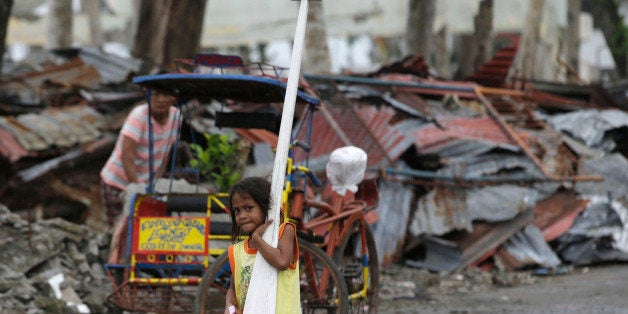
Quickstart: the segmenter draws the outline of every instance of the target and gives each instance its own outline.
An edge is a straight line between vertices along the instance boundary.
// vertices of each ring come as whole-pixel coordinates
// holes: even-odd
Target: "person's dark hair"
[[[236,193],[243,197],[250,197],[259,205],[264,214],[265,218],[268,218],[268,213],[271,207],[271,198],[270,196],[271,184],[267,179],[260,177],[248,177],[240,180],[233,185],[229,193],[229,204],[233,204],[233,197]],[[239,226],[237,226],[234,212],[231,210],[231,220],[232,224],[231,233],[232,242],[236,242],[241,232]]]

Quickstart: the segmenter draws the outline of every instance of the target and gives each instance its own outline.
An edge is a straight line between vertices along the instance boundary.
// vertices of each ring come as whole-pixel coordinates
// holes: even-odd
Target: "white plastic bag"
[[[362,181],[366,169],[367,161],[367,154],[360,148],[352,146],[346,146],[337,149],[332,152],[326,167],[326,173],[328,178],[332,184],[332,189],[341,195],[344,196],[347,190],[354,192],[358,189],[357,185]]]

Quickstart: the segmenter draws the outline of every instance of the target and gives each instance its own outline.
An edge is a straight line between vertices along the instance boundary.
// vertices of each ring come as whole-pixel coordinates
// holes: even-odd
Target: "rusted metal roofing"
[[[582,265],[614,261],[628,261],[628,223],[626,219],[628,215],[628,207],[626,206],[625,195],[611,198],[607,195],[600,194],[588,197],[589,202],[583,213],[579,216],[566,234],[555,240],[557,244],[557,250],[564,261],[574,265]]]
[[[566,132],[575,138],[579,139],[589,147],[598,147],[606,145],[603,141],[605,132],[615,129],[628,126],[628,113],[620,110],[581,110],[556,116],[549,119],[549,123],[557,130]]]
[[[496,251],[495,256],[506,269],[513,270],[532,265],[541,265],[545,267],[555,267],[559,265],[560,261],[554,252],[550,248],[547,243],[556,239],[566,233],[570,229],[578,215],[585,210],[589,201],[585,199],[579,199],[574,193],[557,191],[558,192],[537,203],[534,210],[534,216],[533,223],[507,241],[501,248]]]
[[[419,153],[426,154],[436,152],[442,147],[447,145],[454,140],[470,140],[480,142],[488,142],[495,146],[503,147],[509,150],[516,150],[516,143],[510,139],[500,127],[493,119],[486,117],[478,118],[452,118],[439,120],[442,126],[442,128],[432,124],[425,126],[412,132],[415,147]]]
[[[393,108],[409,115],[427,120],[428,118],[422,110],[424,108],[415,108],[412,103],[408,104],[388,95],[388,93],[384,93],[368,86],[351,86],[339,85],[338,90],[343,92],[345,96],[350,99],[354,99],[365,105],[373,106],[377,107],[381,104],[385,104]]]
[[[441,104],[445,105],[449,98],[445,99],[442,101],[429,101],[424,99],[420,96],[416,94],[412,93],[400,92],[396,92],[391,96],[409,106],[422,113],[422,114],[426,121],[434,123],[436,125],[441,126],[440,119],[444,117],[453,116],[451,112],[446,110]]]
[[[468,77],[467,80],[474,81],[481,85],[489,87],[506,87],[506,80],[509,74],[517,53],[519,44],[519,37],[515,35],[512,36],[508,36],[510,40],[510,45],[500,48],[491,59]]]
[[[586,199],[581,199],[571,193],[563,192],[559,192],[537,203],[535,211],[534,225],[538,227],[541,231],[545,240],[549,242],[557,238],[569,230],[574,221],[579,214],[586,209],[586,205],[590,202]]]
[[[476,98],[475,89],[477,83],[454,81],[444,81],[433,79],[424,79],[408,74],[384,74],[380,75],[376,78],[359,77],[332,75],[320,75],[306,74],[305,76],[308,80],[315,81],[332,81],[355,84],[359,84],[385,87],[393,91],[413,93],[417,93],[422,95],[443,96],[454,93],[463,98]]]
[[[502,244],[495,254],[495,259],[498,259],[503,267],[510,270],[520,269],[525,266],[538,265],[549,268],[553,268],[558,267],[561,263],[559,258],[546,241],[539,228],[531,224],[526,226]]]
[[[269,144],[273,149],[276,149],[277,142],[278,136],[274,133],[266,130],[258,129],[233,129],[240,137],[245,139],[253,144],[256,144],[262,142]]]
[[[31,87],[39,87],[45,82],[49,81],[60,86],[69,87],[76,86],[74,87],[95,88],[100,86],[100,76],[97,70],[92,66],[84,63],[81,59],[76,58],[62,64],[51,66],[42,71],[33,72],[22,74],[13,79],[24,81]]]
[[[411,74],[415,76],[420,77],[426,78],[430,76],[429,67],[423,58],[422,54],[416,54],[407,56],[400,61],[387,65],[382,66],[379,70],[367,75],[371,77],[376,76],[385,73],[402,73]]]
[[[491,256],[497,248],[526,226],[531,223],[534,213],[532,208],[528,208],[520,213],[515,217],[509,220],[497,223],[491,223],[481,222],[474,224],[474,231],[470,234],[461,234],[457,240],[458,246],[462,248],[463,256],[462,261],[455,271],[462,271],[469,266],[476,265],[484,260],[487,256]]]
[[[29,151],[24,148],[18,141],[12,132],[0,126],[0,141],[3,145],[0,145],[0,154],[10,162],[13,163],[22,158],[30,155]],[[0,119],[0,124],[2,121]]]
[[[395,115],[394,110],[388,107],[377,108],[370,106],[365,106],[358,108],[357,113],[362,120],[366,122],[366,126],[380,144],[381,148],[385,151],[388,157],[391,161],[395,161],[410,145],[410,140],[396,128],[392,127],[389,122],[392,120]]]
[[[103,125],[104,117],[92,108],[84,104],[82,105],[48,109],[36,114],[30,113],[14,117],[12,116],[0,117],[0,126],[2,137],[2,156],[13,163],[24,157],[30,156],[45,155],[55,155],[62,151],[80,144],[96,140],[103,134],[97,129]],[[52,152],[62,149],[58,152]]]
[[[73,95],[73,90],[81,88],[93,89],[99,87],[101,83],[99,73],[93,66],[85,64],[81,59],[76,58],[62,64],[49,66],[42,70],[19,74],[12,77],[8,80],[0,83],[0,90],[2,90],[4,98],[9,99],[14,103],[34,105],[44,103],[49,106],[61,106],[65,105],[68,95]]]
[[[315,171],[323,170],[331,152],[336,149],[345,146],[355,146],[364,150],[368,156],[368,166],[384,166],[389,164],[401,154],[404,149],[399,147],[404,145],[404,134],[389,126],[388,122],[394,116],[394,112],[389,108],[383,107],[379,109],[368,107],[361,108],[353,105],[348,101],[346,106],[331,106],[323,102],[313,120],[312,143],[316,143],[310,152],[310,167]],[[303,160],[305,155],[301,152],[297,152],[297,160]]]
[[[378,81],[371,82],[374,84],[391,86],[393,90],[398,92],[415,93],[423,95],[436,96],[444,96],[450,94],[456,94],[462,98],[468,98],[472,99],[476,97],[474,90],[476,84],[471,82],[451,81],[447,81],[432,79],[420,79],[409,75],[399,74],[386,74],[378,76]]]
[[[410,232],[417,237],[424,234],[443,235],[455,230],[465,230],[472,233],[474,227],[471,223],[475,220],[496,221],[503,221],[511,219],[519,213],[533,205],[536,199],[536,193],[534,189],[508,184],[470,189],[462,188],[450,188],[436,187],[417,201],[414,217],[410,225]]]
[[[372,226],[378,254],[380,265],[386,266],[395,262],[400,256],[407,229],[407,222],[411,213],[412,206],[413,190],[411,186],[392,181],[383,181],[378,184],[379,198],[379,204],[376,210],[377,214],[382,218]]]
[[[442,158],[444,166],[438,170],[438,174],[450,174],[454,180],[457,178],[462,181],[476,178],[478,183],[483,180],[487,181],[492,178],[493,183],[501,182],[503,183],[533,181],[535,177],[541,181],[543,175],[527,157],[521,156],[514,156],[504,153],[486,153],[476,148],[479,145],[469,145],[469,150],[463,150],[459,149],[456,151],[457,155],[447,158]],[[509,175],[498,175],[508,170]],[[461,144],[456,148],[461,148]]]
[[[79,54],[80,59],[84,61],[87,64],[94,66],[100,75],[102,84],[121,83],[126,82],[133,73],[139,72],[142,62],[141,60],[133,58],[123,58],[103,51],[94,47],[81,47]]]
[[[533,212],[532,208],[528,208],[523,211],[511,219],[495,223],[481,222],[474,222],[472,232],[465,232],[451,233],[446,236],[442,237],[425,236],[425,256],[419,260],[408,261],[409,265],[425,268],[436,271],[445,271],[458,272],[463,271],[470,266],[477,265],[488,257],[492,256],[499,246],[531,222],[533,218]]]
[[[22,124],[14,117],[8,116],[10,117],[0,117],[0,126],[12,134],[15,139],[25,150],[32,151],[39,151],[48,147],[47,143],[34,132]]]

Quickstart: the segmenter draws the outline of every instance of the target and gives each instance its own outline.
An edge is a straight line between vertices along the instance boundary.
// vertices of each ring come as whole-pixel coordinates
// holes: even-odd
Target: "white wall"
[[[267,51],[270,61],[285,67],[290,61],[290,41],[294,33],[299,2],[287,0],[208,0],[201,43],[203,47],[220,47],[245,45],[252,46],[261,42],[269,43]],[[377,66],[370,58],[377,47],[370,38],[379,36],[384,37],[402,36],[405,31],[407,0],[350,0],[336,1],[324,0],[329,45],[332,52],[332,66],[335,73],[347,68],[357,72],[370,70]],[[566,0],[546,0],[544,7],[543,24],[541,28],[542,45],[540,50],[550,56],[537,65],[546,78],[551,78],[555,70],[551,62],[558,54],[556,42],[560,36],[560,30],[566,26]],[[437,5],[437,15],[435,21],[434,32],[446,24],[451,37],[458,33],[469,33],[473,31],[473,20],[479,5],[480,0],[438,0]],[[528,0],[496,0],[494,4],[494,28],[496,32],[522,32],[527,10]],[[45,15],[41,19],[34,21],[11,19],[7,35],[7,44],[21,43],[29,45],[43,45],[45,33]],[[133,10],[131,0],[106,0],[116,15],[102,14],[102,30],[124,36],[118,41],[129,42],[132,38],[127,26]],[[591,72],[588,67],[598,64],[607,66],[607,55],[599,45],[599,33],[594,33],[589,27],[585,16],[582,31],[583,47],[580,54],[583,74]],[[74,24],[74,42],[78,44],[89,44],[89,33],[86,14],[76,14]],[[15,7],[38,2],[34,0],[14,2]],[[628,4],[624,2],[623,9],[628,12]]]

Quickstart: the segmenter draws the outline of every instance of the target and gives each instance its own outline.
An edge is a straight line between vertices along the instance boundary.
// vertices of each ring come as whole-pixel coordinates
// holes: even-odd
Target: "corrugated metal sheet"
[[[589,159],[582,162],[580,169],[582,172],[598,174],[604,177],[604,182],[577,182],[575,188],[578,193],[585,196],[596,195],[611,196],[612,198],[625,199],[628,194],[628,159],[624,156],[618,153],[614,153],[605,155],[599,158]]]
[[[516,216],[511,219],[497,223],[487,223],[483,222],[475,223],[473,232],[469,234],[464,233],[458,236],[456,240],[458,246],[462,248],[463,254],[462,262],[456,271],[461,271],[471,265],[477,265],[493,254],[500,245],[508,240],[520,230],[532,222],[534,213],[532,208],[527,208]]]
[[[457,155],[443,160],[444,166],[436,171],[439,173],[468,178],[477,177],[499,173],[503,171],[509,171],[510,174],[521,172],[528,174],[531,177],[543,178],[543,175],[527,157],[523,156],[513,156],[505,154],[479,154],[486,151],[476,151],[463,150]]]
[[[484,86],[495,87],[505,87],[507,78],[517,53],[519,40],[518,39],[512,41],[511,45],[499,49],[492,58],[473,73],[467,80],[473,81]]]
[[[578,199],[577,196],[566,192],[559,192],[537,203],[535,211],[534,225],[540,229],[546,242],[554,240],[569,230],[577,216],[585,209],[589,201],[585,199]]]
[[[25,150],[30,151],[40,151],[46,149],[49,145],[34,132],[22,124],[14,117],[0,117],[0,126],[12,134],[15,139]]]
[[[583,265],[613,261],[628,261],[628,210],[625,199],[621,197],[610,198],[605,195],[590,196],[586,210],[576,219],[568,232],[557,240],[557,250],[563,260],[575,265]]]
[[[429,72],[429,67],[425,61],[422,54],[416,54],[414,55],[410,55],[406,57],[400,61],[396,62],[386,65],[382,66],[379,70],[369,75],[370,76],[376,76],[380,74],[387,73],[404,73],[411,74],[415,76],[427,78],[427,77],[431,76]]]
[[[447,105],[447,100],[453,97],[447,97],[442,100],[428,100],[424,99],[418,95],[411,93],[400,92],[392,94],[394,98],[421,112],[427,119],[427,121],[432,122],[437,125],[440,125],[440,118],[451,116],[457,116],[455,117],[477,115],[479,112],[474,112],[462,110],[458,110],[455,114],[445,108]]]
[[[549,118],[549,122],[553,128],[559,131],[563,131],[582,141],[588,146],[593,147],[607,151],[615,146],[609,146],[608,141],[603,141],[605,133],[610,130],[628,126],[628,113],[618,110],[582,110],[555,116]]]
[[[133,73],[139,72],[142,62],[141,60],[133,58],[124,58],[114,55],[106,53],[103,51],[94,47],[81,47],[79,57],[87,64],[89,64],[95,67],[100,75],[103,84],[118,83],[126,82]]]
[[[347,138],[351,141],[352,145],[360,148],[367,152],[369,158],[367,166],[388,165],[392,159],[380,141],[378,136],[382,131],[382,127],[385,127],[391,116],[389,111],[382,115],[371,121],[365,121],[361,118],[357,108],[353,107],[330,107],[329,111],[334,119],[342,129]],[[316,141],[319,143],[324,141]]]
[[[366,126],[380,144],[390,160],[394,162],[410,145],[411,143],[407,137],[396,128],[392,127],[389,122],[392,120],[395,115],[395,111],[391,108],[387,107],[376,108],[371,106],[363,106],[358,109],[357,115],[366,122]],[[382,165],[381,162],[376,165]]]
[[[472,221],[466,208],[466,203],[465,194],[463,189],[445,189],[437,187],[421,198],[417,202],[414,217],[410,225],[410,232],[417,237],[423,234],[443,235],[453,230],[472,230]]]
[[[393,87],[393,90],[398,92],[413,93],[432,96],[443,96],[451,94],[456,94],[461,98],[473,99],[477,97],[474,90],[477,85],[475,83],[455,81],[444,81],[433,79],[420,79],[409,75],[399,74],[387,74],[377,77],[381,82],[396,83],[398,84]],[[412,86],[412,83],[416,83],[417,86]]]
[[[29,151],[28,151],[20,144],[15,136],[8,130],[0,126],[0,141],[3,145],[0,145],[0,154],[6,158],[9,162],[13,163],[20,159],[25,157],[29,155]]]
[[[84,64],[82,60],[76,58],[62,64],[49,66],[42,70],[19,74],[0,84],[0,89],[6,97],[11,98],[11,102],[21,104],[38,105],[43,102],[48,106],[62,106],[67,104],[65,102],[68,95],[73,95],[75,90],[79,88],[96,89],[101,85],[100,76],[97,71],[93,66]]]
[[[263,142],[268,144],[274,149],[276,149],[277,141],[278,137],[277,134],[271,132],[266,130],[258,129],[233,129],[240,137],[245,139],[253,144]]]
[[[503,147],[509,150],[517,150],[516,145],[500,127],[494,120],[487,117],[479,118],[449,118],[439,120],[443,124],[442,128],[432,124],[423,127],[412,132],[414,139],[414,144],[418,152],[422,154],[436,153],[450,142],[456,140],[469,140],[486,143],[493,147]]]
[[[319,80],[332,81],[368,85],[379,86],[383,88],[387,88],[393,92],[418,93],[416,94],[435,96],[443,96],[451,94],[456,94],[461,98],[473,99],[478,98],[474,90],[478,87],[477,83],[453,81],[443,81],[432,79],[424,79],[408,74],[383,74],[375,78],[329,75],[306,75],[305,76],[308,80],[315,81]]]
[[[477,265],[494,254],[498,247],[531,222],[533,218],[533,212],[532,208],[528,208],[510,219],[496,223],[480,222],[473,223],[473,232],[464,232],[450,233],[445,237],[441,238],[426,236],[424,259],[408,262],[411,266],[424,267],[436,271],[450,271],[459,272],[473,265]]]
[[[387,165],[402,152],[396,145],[403,144],[404,136],[397,130],[389,127],[388,122],[395,113],[389,108],[384,107],[380,111],[371,107],[359,108],[352,106],[333,107],[323,102],[314,118],[313,125],[312,143],[314,144],[310,153],[310,167],[317,172],[323,170],[331,152],[338,148],[349,145],[358,147],[364,150],[368,156],[368,166],[376,166]],[[304,156],[302,152],[297,152],[297,160],[303,160]],[[391,156],[393,152],[396,156]]]
[[[100,86],[100,76],[94,67],[83,62],[81,59],[75,58],[63,64],[52,66],[42,71],[27,73],[14,78],[27,82],[30,87],[40,87],[46,80],[64,87],[70,87],[74,86],[88,88],[96,88]]]
[[[54,108],[43,111],[37,114],[30,113],[14,117],[0,117],[0,129],[2,129],[3,146],[2,153],[5,158],[13,163],[24,157],[40,155],[57,155],[59,149],[66,149],[98,139],[102,135],[98,128],[104,124],[104,117],[93,109],[85,105],[78,105],[61,108]]]
[[[501,256],[506,253],[510,255],[517,261],[517,265],[511,265],[510,269],[514,269],[529,265],[538,265],[549,268],[554,268],[560,265],[561,261],[545,240],[539,228],[534,225],[528,225],[508,239],[502,246],[505,250],[497,253],[497,257]],[[510,260],[510,258],[502,259],[503,260]]]
[[[411,202],[414,194],[412,186],[402,184],[398,182],[388,181],[383,181],[378,184],[379,196],[380,201],[376,211],[380,217],[379,221],[373,225],[373,229],[380,265],[386,266],[391,264],[397,260],[400,256],[406,234],[406,228],[410,213],[413,206]]]
[[[417,201],[415,214],[410,226],[410,232],[417,237],[423,234],[443,235],[454,230],[465,230],[469,232],[473,231],[473,220],[498,221],[509,220],[536,202],[536,190],[518,186],[505,184],[503,185],[469,189],[461,188],[449,188],[437,187]]]
[[[63,126],[63,128],[67,130],[69,141],[73,144],[83,143],[95,140],[102,135],[98,128],[100,127],[103,119],[99,118],[95,118],[98,114],[92,108],[85,106],[76,106],[66,112],[58,108],[54,108],[43,111],[41,115],[46,117],[55,122]],[[94,118],[91,122],[89,118],[90,117]]]
[[[338,90],[344,93],[345,97],[361,101],[364,105],[376,106],[384,104],[415,117],[420,117],[427,120],[428,118],[420,109],[416,108],[410,104],[407,104],[395,98],[374,89],[368,86],[358,85],[355,86],[351,85],[339,85]]]
[[[66,148],[76,144],[76,140],[68,128],[65,127],[59,123],[43,114],[25,114],[17,117],[18,122],[44,140],[47,146],[53,146]]]

